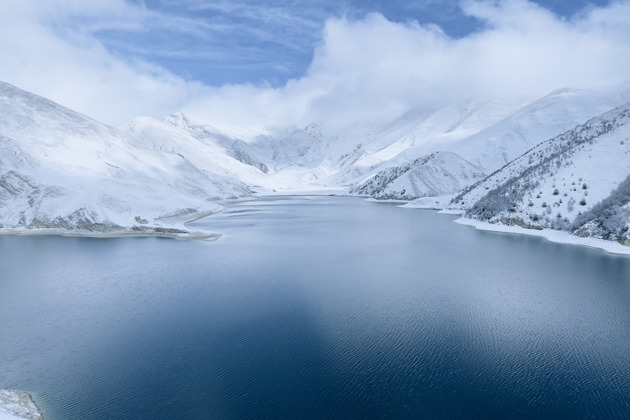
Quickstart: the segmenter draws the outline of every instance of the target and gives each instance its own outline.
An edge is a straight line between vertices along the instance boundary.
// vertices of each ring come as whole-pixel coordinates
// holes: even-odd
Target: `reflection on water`
[[[630,349],[630,258],[607,255],[599,251],[550,243],[538,238],[483,232],[451,223],[452,218],[425,211],[404,210],[351,198],[278,197],[235,205],[195,224],[225,234],[217,243],[187,242],[150,238],[102,239],[0,236],[0,386],[33,391],[50,419],[174,418],[471,417],[629,417]]]

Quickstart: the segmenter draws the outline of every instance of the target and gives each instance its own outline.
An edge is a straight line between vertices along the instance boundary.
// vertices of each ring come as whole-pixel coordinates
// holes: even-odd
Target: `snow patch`
[[[30,394],[22,391],[0,389],[0,420],[43,420],[43,414],[35,402]]]
[[[553,242],[565,244],[581,246],[599,249],[613,254],[630,255],[630,247],[615,242],[594,238],[584,238],[573,235],[568,232],[548,229],[536,230],[528,229],[517,226],[509,226],[498,223],[491,223],[463,217],[455,220],[456,223],[473,227],[477,229],[496,232],[519,234],[541,237]]]

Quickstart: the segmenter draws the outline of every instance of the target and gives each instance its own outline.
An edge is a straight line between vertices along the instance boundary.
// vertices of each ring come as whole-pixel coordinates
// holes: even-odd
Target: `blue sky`
[[[462,15],[456,1],[430,1],[420,2],[398,1],[336,1],[332,0],[310,1],[279,0],[264,2],[248,0],[238,0],[221,2],[154,0],[143,1],[147,9],[187,21],[191,25],[186,28],[170,28],[157,24],[140,32],[106,30],[97,34],[104,44],[121,55],[138,55],[144,59],[157,62],[175,73],[213,85],[229,83],[268,83],[274,86],[282,85],[290,78],[297,78],[306,71],[313,57],[313,51],[322,38],[322,33],[326,19],[346,17],[351,20],[361,19],[371,12],[376,12],[393,21],[417,20],[423,23],[437,23],[448,33],[458,37],[475,29],[477,22]]]
[[[484,22],[464,14],[458,0],[431,0],[415,1],[393,0],[321,0],[317,1],[299,0],[276,0],[270,1],[244,0],[211,1],[143,0],[134,3],[161,16],[140,30],[105,28],[93,33],[110,50],[123,57],[134,57],[156,63],[189,80],[198,80],[210,85],[250,83],[256,84],[267,83],[272,86],[282,86],[288,79],[300,77],[307,69],[313,57],[314,50],[321,40],[326,19],[345,17],[350,20],[360,20],[370,13],[379,13],[389,20],[395,22],[417,21],[421,24],[436,24],[448,35],[459,39],[483,28]],[[567,18],[593,5],[606,5],[609,1],[565,0],[536,1],[561,17]]]
[[[392,0],[275,0],[264,2],[249,0],[24,0],[0,2],[0,80],[46,97],[113,126],[137,116],[161,117],[181,110],[200,120],[221,127],[260,127],[282,124],[303,124],[317,120],[348,124],[356,120],[387,120],[412,109],[432,110],[457,101],[477,98],[543,95],[557,88],[598,86],[630,80],[630,0],[548,0],[434,0],[414,1]]]

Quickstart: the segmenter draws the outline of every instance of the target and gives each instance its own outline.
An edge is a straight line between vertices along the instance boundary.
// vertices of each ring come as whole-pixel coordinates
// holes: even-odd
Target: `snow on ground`
[[[9,85],[0,83],[0,221],[3,233],[43,233],[45,228],[56,235],[61,229],[77,235],[112,236],[123,234],[193,237],[212,237],[209,233],[189,232],[183,223],[223,209],[217,201],[251,195],[250,185],[255,185],[256,176],[262,172],[225,154],[217,147],[202,143],[172,126],[148,119],[139,119],[127,133],[107,126],[52,102]],[[237,172],[248,181],[247,185],[234,177]],[[150,131],[150,140],[141,135]],[[173,215],[184,216],[174,222]]]
[[[335,187],[327,187],[321,186],[313,189],[301,188],[291,189],[268,192],[260,193],[253,194],[252,197],[259,198],[273,196],[344,196],[348,196],[347,190],[343,188]]]
[[[519,234],[541,237],[553,242],[565,244],[581,246],[599,249],[613,254],[630,255],[630,247],[611,241],[589,237],[584,238],[573,235],[568,232],[548,229],[539,230],[522,228],[518,226],[509,226],[498,223],[491,223],[462,217],[454,221],[459,224],[475,227],[477,229],[496,232]]]
[[[560,89],[528,105],[517,112],[480,132],[452,145],[449,149],[470,162],[484,168],[490,173],[508,163],[539,143],[545,141],[618,106],[630,99],[630,85],[626,84],[600,89]]]
[[[22,391],[8,390],[0,390],[0,420],[43,420],[43,414],[32,398],[30,394]]]
[[[370,191],[354,191],[378,198],[405,199],[428,196],[400,206],[407,208],[447,208],[451,193],[469,185],[539,142],[630,99],[630,83],[603,89],[562,89],[542,98],[491,99],[464,101],[436,110],[411,110],[393,121],[377,123],[357,122],[341,128],[317,121],[302,128],[286,126],[230,132],[194,122],[181,113],[163,119],[137,118],[117,129],[100,123],[50,101],[0,82],[0,233],[69,234],[94,236],[151,235],[214,240],[217,234],[189,231],[184,223],[221,210],[224,201],[270,195],[341,194],[367,180],[380,176]],[[526,211],[563,196],[563,204],[582,211],[606,195],[623,174],[627,165],[605,165],[609,154],[629,153],[611,137],[606,147],[590,148],[557,173],[557,179],[543,180]],[[434,157],[421,165],[419,159],[430,155]],[[588,191],[577,187],[578,183],[588,183]],[[578,204],[587,192],[586,205]],[[626,133],[617,133],[629,144]]]
[[[422,209],[444,209],[449,203],[454,196],[454,194],[445,195],[434,197],[422,197],[415,200],[411,201],[404,205],[400,206],[401,208]]]
[[[466,210],[469,217],[491,222],[499,221],[509,225],[517,224],[568,230],[576,230],[574,223],[612,193],[630,175],[630,104],[626,104],[591,120],[553,139],[542,143],[463,193],[459,195],[455,203],[449,203],[450,208]],[[608,234],[622,235],[616,230],[619,220],[607,225]],[[607,217],[613,217],[611,212]]]

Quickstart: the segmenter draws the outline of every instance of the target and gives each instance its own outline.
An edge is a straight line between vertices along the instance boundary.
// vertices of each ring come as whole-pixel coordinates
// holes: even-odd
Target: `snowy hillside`
[[[355,184],[381,171],[394,166],[407,166],[420,157],[441,150],[502,120],[528,104],[527,99],[505,100],[464,101],[434,111],[418,110],[409,111],[395,120],[384,124],[356,123],[345,126],[334,126],[323,122],[313,123],[303,127],[271,127],[263,132],[251,134],[244,140],[226,135],[208,125],[193,123],[191,117],[181,114],[168,117],[167,122],[184,130],[201,141],[220,144],[224,152],[240,160],[265,170],[275,189],[316,189],[328,187],[335,188]],[[463,186],[470,184],[463,178],[456,181]],[[449,173],[452,168],[446,167],[439,169]]]
[[[456,209],[465,209],[467,217],[486,221],[536,229],[549,228],[569,231],[581,236],[589,236],[618,241],[626,245],[630,244],[630,129],[630,103],[627,103],[537,146],[454,198],[450,207]]]
[[[366,194],[379,199],[391,198],[407,199],[455,193],[479,180],[483,174],[489,174],[540,142],[559,134],[630,99],[630,84],[599,89],[562,89],[539,99],[527,98],[462,101],[437,110],[411,110],[391,122],[380,124],[357,122],[348,126],[336,127],[321,121],[304,127],[270,127],[263,131],[249,132],[246,139],[227,135],[208,125],[194,122],[186,115],[178,114],[169,117],[165,120],[202,142],[219,146],[224,153],[244,163],[258,168],[267,175],[257,184],[276,191],[315,190],[330,188],[347,188],[351,193]],[[425,158],[441,151],[440,158]]]
[[[179,129],[201,142],[214,148],[218,147],[222,147],[222,152],[247,165],[254,166],[264,173],[268,173],[269,169],[263,162],[254,159],[250,145],[246,142],[238,138],[234,138],[223,133],[207,125],[201,125],[192,121],[188,116],[182,113],[176,113],[165,118],[164,122]]]
[[[136,146],[159,154],[174,155],[180,158],[187,166],[203,173],[202,177],[195,176],[191,177],[191,181],[195,182],[211,173],[213,178],[211,182],[216,183],[217,193],[216,198],[224,198],[232,193],[227,190],[221,191],[223,183],[227,180],[227,185],[237,180],[251,187],[257,186],[264,182],[264,175],[268,170],[264,164],[257,165],[246,158],[246,152],[236,153],[234,148],[227,150],[218,142],[191,136],[188,132],[169,123],[146,117],[138,117],[118,128],[128,137],[133,139]],[[216,179],[217,174],[222,178]]]
[[[368,194],[375,198],[398,198],[413,199],[430,196],[443,196],[455,192],[479,180],[479,173],[491,173],[539,143],[563,132],[630,99],[630,85],[623,84],[612,88],[596,90],[578,89],[562,89],[523,106],[510,115],[507,111],[515,109],[508,106],[500,107],[496,101],[491,103],[491,108],[504,118],[484,127],[481,122],[489,123],[492,119],[487,116],[489,105],[472,107],[473,111],[455,127],[457,135],[449,131],[424,142],[416,140],[394,158],[379,167],[379,179],[371,178],[354,187],[352,191]],[[420,153],[433,152],[438,150],[451,151],[461,162],[459,166],[469,169],[453,172],[452,162],[445,162],[442,167],[438,161],[419,161],[415,159]],[[421,174],[422,178],[433,184],[432,174],[443,173],[452,180],[442,188],[413,188],[418,184],[416,174]],[[447,107],[439,112],[441,119],[448,119],[449,109],[453,115],[461,115],[461,108]],[[401,179],[387,174],[398,174],[402,172],[408,174]],[[476,132],[468,122],[471,117],[475,122]],[[430,164],[430,168],[420,169],[423,164]],[[410,167],[415,167],[414,172],[407,172]],[[433,207],[435,202],[431,199],[429,207]],[[401,187],[405,189],[405,194],[400,194]],[[387,182],[396,182],[388,187]]]
[[[166,117],[165,122],[200,142],[214,148],[246,165],[254,167],[264,174],[264,177],[243,177],[239,173],[233,175],[251,185],[263,186],[267,189],[291,192],[298,190],[319,190],[327,186],[317,182],[319,178],[328,174],[319,167],[322,160],[321,146],[323,139],[322,134],[317,132],[317,124],[310,125],[303,129],[295,127],[279,127],[256,131],[252,130],[243,138],[232,136],[220,131],[209,125],[194,121],[191,117],[184,114],[180,113]]]
[[[215,150],[186,143],[186,138],[154,136],[151,142],[146,142],[60,106],[50,101],[0,82],[0,228],[7,230],[59,229],[91,232],[95,234],[137,233],[185,234],[182,221],[221,208],[212,200],[249,195],[247,185],[231,177],[228,170],[229,158]],[[233,159],[233,172],[241,172],[243,164]],[[151,125],[145,122],[144,129],[149,130]]]
[[[445,151],[452,146],[511,115],[529,102],[524,97],[517,100],[472,100],[459,102],[434,111],[418,110],[409,111],[386,126],[375,129],[361,141],[349,155],[352,159],[349,164],[342,165],[329,177],[328,181],[350,186],[356,190],[356,185],[367,181],[369,177],[381,172],[400,172],[411,166],[417,166],[419,158],[438,151]],[[447,172],[452,172],[448,166],[438,169]],[[462,185],[468,185],[465,179],[458,179]],[[338,141],[347,142],[341,135]],[[429,172],[435,168],[428,168]]]
[[[417,159],[406,165],[386,169],[381,171],[366,181],[351,189],[350,192],[362,195],[367,195],[379,199],[397,199],[408,200],[423,197],[435,197],[455,193],[467,186],[485,177],[482,169],[471,164],[454,153],[448,152],[437,152]]]
[[[528,98],[463,101],[437,110],[412,110],[392,121],[380,124],[361,122],[337,127],[320,121],[300,128],[291,126],[250,129],[245,127],[228,134],[178,112],[161,121],[145,117],[137,118],[116,129],[9,85],[0,82],[0,229],[5,232],[68,232],[102,235],[133,234],[191,235],[183,223],[221,209],[220,201],[258,194],[303,191],[347,191],[380,199],[421,199],[415,206],[442,207],[456,194],[451,209],[468,210],[469,217],[539,228],[548,227],[624,241],[628,234],[620,220],[627,220],[628,202],[626,198],[630,140],[624,107],[610,111],[630,99],[630,83],[599,89],[563,89],[536,100]],[[610,112],[583,125],[573,128],[606,111]]]
[[[457,153],[465,159],[484,168],[489,173],[501,167],[541,142],[556,136],[594,117],[630,101],[630,84],[625,83],[620,85],[601,89],[561,89],[533,102],[507,118],[454,145],[448,149]]]

